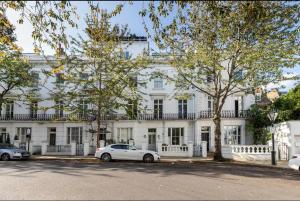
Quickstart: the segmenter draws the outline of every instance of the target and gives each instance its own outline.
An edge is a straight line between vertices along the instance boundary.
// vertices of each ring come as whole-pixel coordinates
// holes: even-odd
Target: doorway
[[[210,145],[210,127],[208,126],[202,126],[201,129],[201,141],[206,141],[207,143],[207,151],[209,151]]]
[[[151,150],[156,151],[156,129],[154,128],[149,128],[148,131],[148,149]]]
[[[56,144],[56,128],[49,128],[49,145],[51,146],[55,146]]]

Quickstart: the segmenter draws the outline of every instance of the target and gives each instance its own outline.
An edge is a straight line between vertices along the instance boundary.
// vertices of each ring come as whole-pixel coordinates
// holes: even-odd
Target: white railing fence
[[[207,157],[207,154],[206,149],[207,151],[206,145],[207,147],[206,142],[201,143],[201,145],[194,145],[193,142],[188,142],[186,146],[186,144],[180,145],[171,145],[163,144],[159,143],[157,144],[158,152],[161,156],[172,156],[185,157],[189,157],[198,156]],[[195,149],[199,148],[199,152],[201,149],[201,153],[198,153]],[[197,153],[199,154],[194,154]]]
[[[232,159],[237,160],[246,161],[265,160],[269,160],[271,159],[271,155],[272,147],[268,145],[224,145],[226,146],[222,146],[222,154],[224,158]]]
[[[233,145],[231,146],[232,150],[232,153],[249,154],[270,154],[272,149],[271,146],[265,145]]]

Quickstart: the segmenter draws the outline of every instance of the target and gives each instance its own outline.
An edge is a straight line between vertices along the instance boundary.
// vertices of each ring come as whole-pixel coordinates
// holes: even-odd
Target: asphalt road
[[[6,162],[0,161],[0,199],[23,199],[36,200],[55,199],[90,200],[95,199],[99,200],[104,199],[153,199],[158,199],[162,200],[171,199],[243,199],[274,199],[278,200],[285,199],[291,200],[293,199],[300,200],[300,173],[295,171],[261,167],[250,167],[246,166],[220,163],[204,162],[195,164],[181,163],[177,164],[163,163],[148,164],[131,162],[117,162],[92,164],[79,162],[45,161],[12,161]]]

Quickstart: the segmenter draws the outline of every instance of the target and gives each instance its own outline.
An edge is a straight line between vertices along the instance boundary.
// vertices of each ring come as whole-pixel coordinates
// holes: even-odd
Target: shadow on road
[[[1,175],[24,177],[35,177],[38,172],[47,172],[66,175],[81,177],[88,175],[111,177],[115,177],[111,171],[140,172],[147,174],[157,174],[162,177],[167,177],[173,175],[190,175],[202,177],[219,178],[225,178],[227,175],[249,177],[266,178],[273,178],[300,181],[300,173],[292,170],[263,167],[256,167],[236,164],[216,162],[202,162],[189,164],[187,163],[158,163],[148,164],[137,162],[122,162],[100,163],[93,163],[54,161],[7,161],[9,162],[0,161],[0,169]]]

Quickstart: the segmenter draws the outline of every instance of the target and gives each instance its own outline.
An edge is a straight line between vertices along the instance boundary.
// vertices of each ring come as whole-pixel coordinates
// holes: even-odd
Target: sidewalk
[[[271,165],[271,161],[230,161],[218,162],[213,160],[213,158],[191,157],[193,158],[175,157],[161,157],[160,162],[163,163],[211,163],[229,163],[238,165],[266,167],[274,168],[278,168],[289,169],[288,165],[288,161],[278,161],[276,166]],[[34,155],[32,156],[31,156],[30,160],[35,160],[39,161],[46,160],[56,160],[69,161],[80,162],[97,163],[101,163],[101,160],[98,159],[93,156],[40,156]]]

